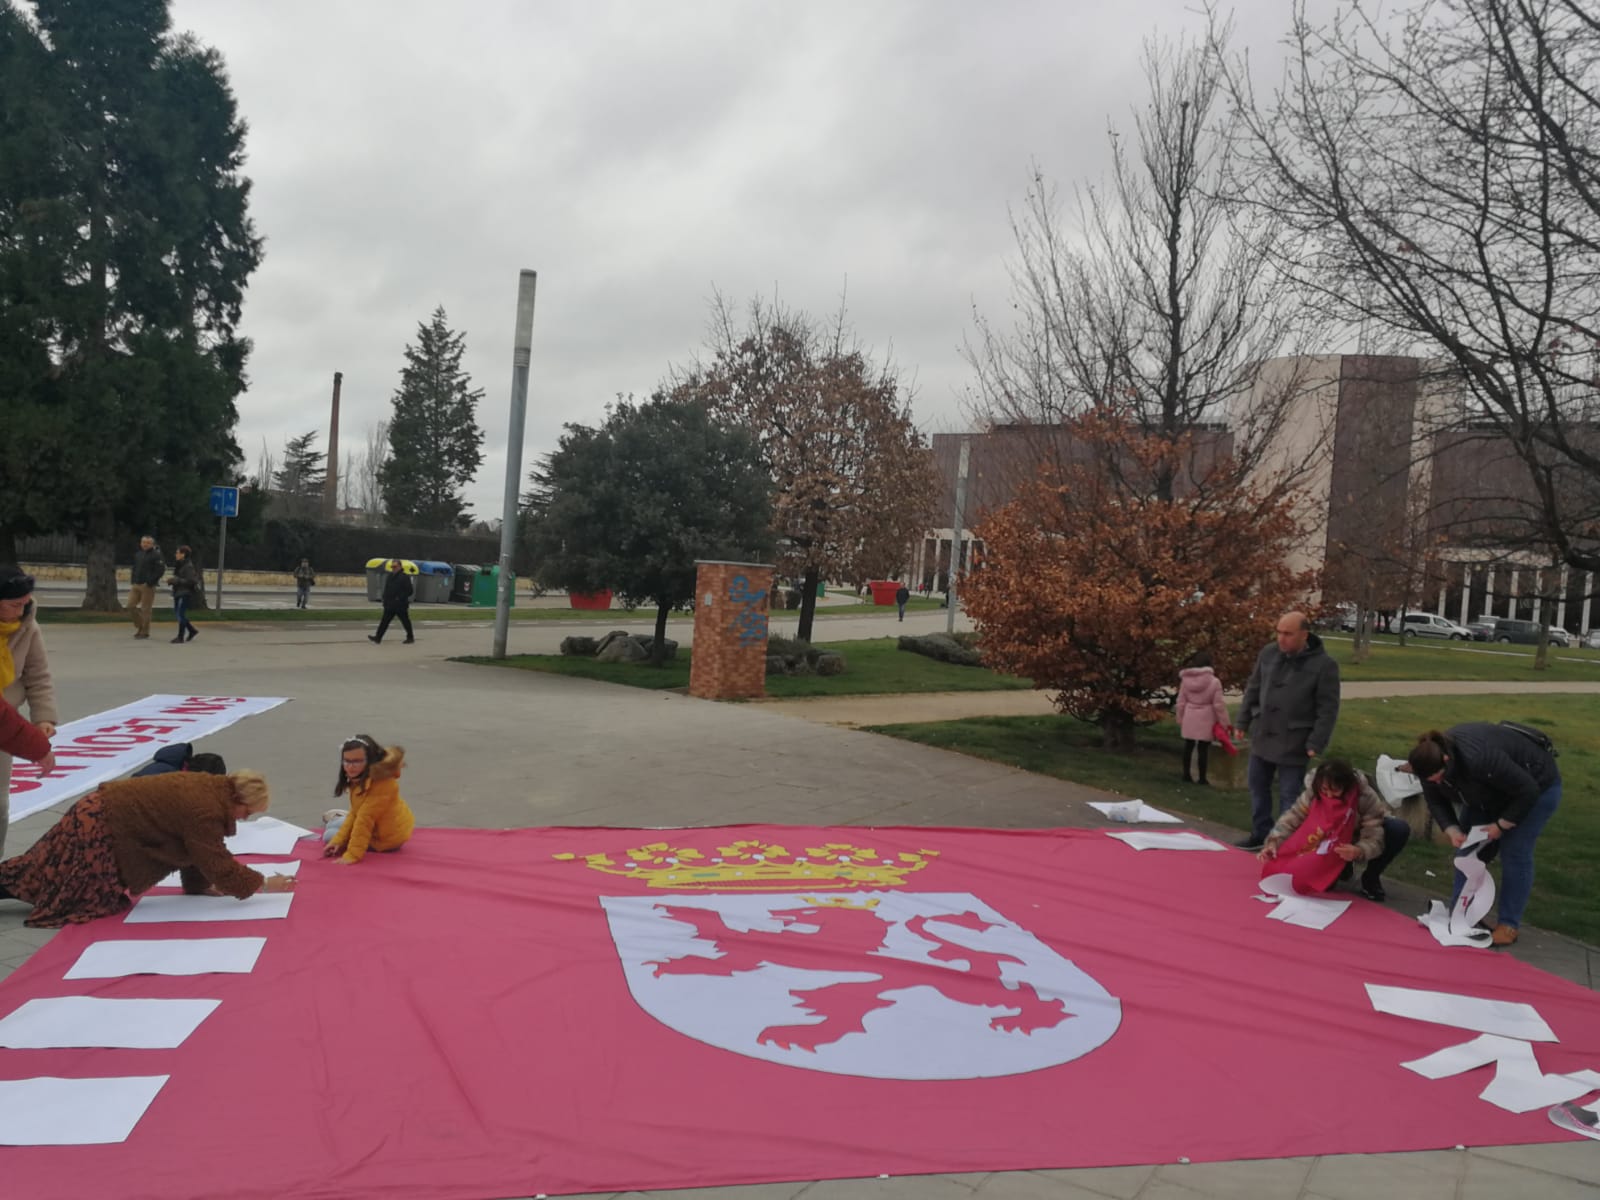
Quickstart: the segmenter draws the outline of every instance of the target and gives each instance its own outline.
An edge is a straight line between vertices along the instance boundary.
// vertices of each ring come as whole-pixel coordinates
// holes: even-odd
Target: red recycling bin
[[[902,584],[898,581],[869,581],[868,585],[872,594],[874,604],[878,606],[893,606],[895,602],[895,596]]]
[[[588,593],[569,592],[569,602],[571,608],[585,610],[608,610],[611,606],[613,593],[609,590],[603,590],[598,592]]]

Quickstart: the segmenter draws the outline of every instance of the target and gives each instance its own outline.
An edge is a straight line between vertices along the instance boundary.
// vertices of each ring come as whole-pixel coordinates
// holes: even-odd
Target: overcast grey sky
[[[915,377],[918,423],[931,432],[962,427],[960,396],[970,377],[959,350],[974,308],[1003,317],[1011,246],[1007,209],[1022,198],[1033,159],[1063,188],[1104,171],[1107,125],[1141,99],[1141,40],[1200,29],[1194,0],[671,0],[667,2],[476,0],[451,6],[407,0],[174,0],[173,23],[224,53],[248,133],[253,215],[267,247],[246,299],[244,331],[255,343],[238,436],[252,470],[265,440],[276,454],[288,436],[325,425],[333,371],[344,372],[341,447],[358,447],[371,423],[387,417],[405,345],[437,304],[467,336],[467,366],[484,395],[485,464],[467,494],[478,516],[497,516],[503,481],[514,301],[519,268],[540,272],[524,463],[553,448],[564,421],[596,422],[615,393],[645,393],[700,346],[713,288],[739,303],[758,293],[824,316],[846,288],[856,332]],[[1285,0],[1237,0],[1238,26],[1256,46],[1271,46],[1288,20]]]

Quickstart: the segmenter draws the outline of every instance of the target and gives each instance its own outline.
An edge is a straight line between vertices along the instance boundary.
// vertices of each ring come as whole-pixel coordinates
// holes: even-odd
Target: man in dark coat
[[[160,584],[166,568],[161,552],[152,535],[146,535],[140,539],[140,547],[135,553],[131,571],[128,598],[128,608],[136,630],[134,636],[137,640],[149,638],[155,587]]]
[[[1287,612],[1277,620],[1275,641],[1262,649],[1244,691],[1237,718],[1250,737],[1248,783],[1251,796],[1251,834],[1238,844],[1247,849],[1259,849],[1274,824],[1272,793],[1275,775],[1279,797],[1278,814],[1286,812],[1298,798],[1311,760],[1325,749],[1332,737],[1340,702],[1340,678],[1338,665],[1311,630],[1309,618],[1302,612]]]
[[[905,610],[910,597],[910,592],[908,587],[903,582],[898,588],[896,592],[895,598],[898,610],[898,617],[899,621],[903,622]]]
[[[405,643],[410,644],[415,641],[413,629],[409,616],[409,606],[414,590],[411,580],[404,570],[401,560],[391,560],[382,595],[383,615],[375,634],[368,634],[369,640],[379,644],[392,620],[398,619],[406,633]]]

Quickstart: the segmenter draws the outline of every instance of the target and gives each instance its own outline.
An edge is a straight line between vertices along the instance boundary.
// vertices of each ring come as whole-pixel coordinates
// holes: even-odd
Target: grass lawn
[[[1369,771],[1379,752],[1401,756],[1420,732],[1472,720],[1516,719],[1545,728],[1558,745],[1564,785],[1562,805],[1537,842],[1537,875],[1527,921],[1600,945],[1600,871],[1595,868],[1600,839],[1600,728],[1595,720],[1598,702],[1591,696],[1503,696],[1419,697],[1346,701],[1341,708],[1332,754],[1345,756]],[[877,727],[875,732],[961,752],[1142,799],[1165,809],[1230,825],[1244,831],[1248,824],[1249,798],[1243,790],[1198,788],[1181,782],[1181,740],[1170,721],[1142,730],[1134,755],[1115,756],[1098,749],[1096,730],[1065,717],[1014,717]],[[1449,886],[1449,848],[1414,841],[1391,868],[1389,874],[1445,895]],[[1242,784],[1243,757],[1234,760]],[[1213,747],[1213,764],[1221,757]]]
[[[1410,638],[1403,649],[1393,637],[1376,637],[1369,658],[1360,665],[1350,662],[1352,643],[1348,637],[1323,635],[1326,648],[1339,662],[1343,680],[1463,680],[1547,682],[1600,682],[1600,651],[1575,648],[1550,650],[1550,666],[1541,672],[1533,669],[1534,647],[1514,644],[1454,643]],[[1227,680],[1228,685],[1243,687],[1244,680]]]
[[[954,666],[898,649],[894,637],[818,644],[821,648],[845,654],[849,669],[839,676],[774,676],[767,679],[767,694],[774,697],[840,696],[893,693],[1027,689],[1029,683],[981,668]],[[502,666],[656,689],[687,689],[691,662],[687,652],[659,667],[638,664],[600,663],[588,658],[553,655],[519,655],[500,660],[468,655],[455,660],[479,665]]]

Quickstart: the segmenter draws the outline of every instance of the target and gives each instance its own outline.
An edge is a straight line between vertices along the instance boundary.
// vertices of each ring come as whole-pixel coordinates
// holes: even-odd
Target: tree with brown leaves
[[[1232,482],[1180,491],[1171,498],[1122,485],[1127,478],[1180,477],[1193,455],[1188,439],[1151,436],[1114,417],[1089,416],[1070,423],[1071,438],[1094,449],[1052,479],[1041,479],[982,522],[977,531],[985,546],[983,564],[963,579],[965,609],[979,628],[981,650],[987,663],[1051,691],[1059,711],[1101,728],[1106,749],[1131,751],[1135,727],[1158,720],[1188,655],[1206,649],[1225,683],[1242,684],[1276,615],[1302,601],[1313,582],[1311,575],[1290,573],[1283,564],[1301,533],[1290,497]],[[1120,471],[1106,470],[1108,460],[1122,464]]]
[[[714,309],[709,363],[695,368],[682,381],[686,391],[705,401],[716,415],[754,435],[773,482],[778,572],[803,581],[798,637],[811,639],[818,581],[893,576],[905,567],[911,545],[929,525],[936,488],[930,451],[912,419],[908,395],[891,365],[878,363],[856,343],[841,314],[825,334],[807,316],[755,300],[741,329],[720,297]]]

